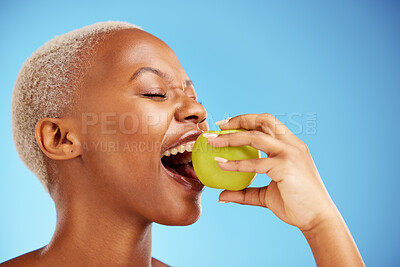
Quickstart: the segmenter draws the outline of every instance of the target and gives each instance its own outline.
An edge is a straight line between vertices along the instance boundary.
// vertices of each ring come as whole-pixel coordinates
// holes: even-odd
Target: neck
[[[57,215],[57,223],[55,232],[51,241],[42,251],[42,256],[59,266],[66,264],[74,266],[79,265],[100,266],[113,266],[117,265],[132,266],[151,266],[151,246],[152,224],[140,216],[131,215],[122,216],[118,210],[113,209],[106,203],[102,203],[101,199],[89,194],[79,194],[79,189],[76,190],[73,197],[66,197],[59,194],[54,199],[56,205]]]

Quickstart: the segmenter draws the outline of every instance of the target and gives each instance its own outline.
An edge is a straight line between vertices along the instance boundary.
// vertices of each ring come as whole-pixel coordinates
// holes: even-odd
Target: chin
[[[160,224],[171,226],[185,226],[190,225],[196,222],[200,218],[202,211],[201,198],[200,200],[200,196],[198,200],[190,203],[183,203],[167,210],[167,214],[164,214],[163,218],[159,218],[153,222]]]

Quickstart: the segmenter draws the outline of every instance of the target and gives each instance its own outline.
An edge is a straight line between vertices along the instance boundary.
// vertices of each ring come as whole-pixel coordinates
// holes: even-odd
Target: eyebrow
[[[149,72],[150,72],[157,75],[158,76],[167,81],[171,81],[173,80],[171,76],[165,73],[158,69],[151,67],[142,67],[135,71],[135,73],[131,76],[130,81],[131,81],[135,79],[144,73]],[[189,86],[193,86],[193,82],[190,80],[185,80],[185,87]]]

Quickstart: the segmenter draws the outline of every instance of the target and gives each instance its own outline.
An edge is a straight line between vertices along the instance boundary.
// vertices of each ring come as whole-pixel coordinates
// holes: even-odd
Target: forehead
[[[136,68],[137,69],[144,66],[156,67],[174,76],[181,76],[182,72],[184,72],[175,54],[170,47],[158,38],[144,31],[137,29],[126,29],[124,30],[120,30],[114,34],[100,45],[94,57],[94,62],[96,67],[107,69],[108,73],[112,69],[118,69],[118,72],[123,72],[124,70],[129,68],[130,72]]]
[[[161,71],[173,79],[169,85],[179,87],[185,81],[189,79],[173,51],[162,41],[156,37],[146,32],[136,29],[131,29],[127,30],[119,30],[96,47],[96,51],[90,61],[89,67],[82,80],[80,94],[80,105],[81,109],[92,109],[91,103],[96,106],[101,102],[104,107],[106,101],[112,102],[122,92],[131,88],[131,79],[135,72],[144,67],[150,67]]]

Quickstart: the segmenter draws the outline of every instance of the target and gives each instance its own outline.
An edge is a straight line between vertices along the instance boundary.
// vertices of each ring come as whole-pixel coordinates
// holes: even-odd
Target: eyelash
[[[144,94],[144,96],[151,97],[157,97],[166,98],[166,93],[164,94]]]
[[[166,98],[166,93],[164,94],[144,94],[144,96],[149,97],[157,97]],[[199,104],[202,104],[202,101],[198,101]]]

